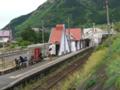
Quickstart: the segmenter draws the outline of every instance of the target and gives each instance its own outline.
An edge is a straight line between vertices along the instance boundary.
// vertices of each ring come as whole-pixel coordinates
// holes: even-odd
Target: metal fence
[[[19,56],[31,58],[29,57],[32,55],[32,51],[30,50],[25,49],[27,50],[22,50],[10,52],[2,54],[0,54],[0,71],[3,71],[8,70],[15,67],[16,66],[15,63],[15,59],[21,57]]]

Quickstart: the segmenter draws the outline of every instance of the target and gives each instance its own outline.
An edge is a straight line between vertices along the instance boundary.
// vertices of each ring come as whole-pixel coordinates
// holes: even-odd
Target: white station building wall
[[[70,52],[69,45],[67,37],[64,32],[64,31],[63,29],[62,36],[60,46],[59,54],[58,55],[60,56],[66,54]]]

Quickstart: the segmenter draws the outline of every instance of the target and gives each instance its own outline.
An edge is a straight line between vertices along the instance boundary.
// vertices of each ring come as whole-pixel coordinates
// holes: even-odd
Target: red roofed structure
[[[84,43],[82,39],[82,33],[80,28],[75,28],[65,29],[65,25],[63,24],[59,24],[57,25],[56,26],[56,27],[52,29],[51,34],[49,40],[50,45],[51,43],[50,49],[49,49],[52,55],[62,55],[66,54],[70,52],[74,52],[81,49],[82,46],[84,46],[83,43]]]
[[[71,28],[66,30],[67,34],[71,36],[73,39],[74,40],[78,41],[81,40],[82,35],[81,37],[82,34],[81,33],[81,29],[79,28]]]
[[[52,29],[51,35],[50,36],[49,43],[53,43],[51,44],[56,43],[60,43],[61,41],[62,34],[65,29],[64,24],[59,24],[57,25],[56,26],[56,27]]]

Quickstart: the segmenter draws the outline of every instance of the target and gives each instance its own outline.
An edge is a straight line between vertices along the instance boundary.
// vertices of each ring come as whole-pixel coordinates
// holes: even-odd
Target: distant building
[[[43,28],[33,28],[31,29],[37,33],[39,32],[43,32],[44,29],[44,32],[49,32],[49,29],[47,28],[41,29]]]
[[[12,34],[11,30],[0,30],[0,43],[6,43],[12,40]]]
[[[86,28],[82,31],[84,31],[84,34],[83,39],[90,39],[91,43],[90,41],[90,44],[98,45],[100,42],[101,44],[102,36],[104,32],[102,29],[98,28]]]
[[[42,32],[42,30],[38,28],[32,28],[33,31],[38,32]]]

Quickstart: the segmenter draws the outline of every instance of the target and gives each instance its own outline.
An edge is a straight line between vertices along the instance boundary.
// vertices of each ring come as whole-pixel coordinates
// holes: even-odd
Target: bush
[[[96,84],[96,80],[90,80],[87,82],[86,89],[87,90]]]
[[[63,83],[62,89],[60,90],[68,90],[68,89],[72,87],[70,86],[74,87],[77,87],[78,86],[83,82],[89,78],[94,72],[95,71],[97,66],[101,64],[101,63],[105,58],[108,51],[108,49],[104,48],[104,49],[94,52],[90,57],[86,63],[86,65],[85,63],[82,69],[82,70],[79,71],[75,73],[69,77],[68,76],[68,80],[67,78]],[[88,86],[93,86],[91,85],[95,84],[95,81],[91,81]]]
[[[118,22],[114,24],[114,29],[119,32],[120,32],[120,22]]]
[[[21,47],[27,46],[31,44],[31,42],[22,40],[19,42],[19,46],[23,46]]]
[[[107,79],[105,84],[105,88],[110,88],[111,86],[115,87],[119,90],[120,90],[120,38],[119,34],[115,36],[117,37],[114,39],[110,49],[111,53],[108,53],[108,59],[106,61],[107,66],[106,71],[106,72],[108,79]]]
[[[0,48],[4,47],[3,46],[2,42],[1,44],[0,42]]]

